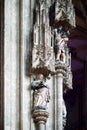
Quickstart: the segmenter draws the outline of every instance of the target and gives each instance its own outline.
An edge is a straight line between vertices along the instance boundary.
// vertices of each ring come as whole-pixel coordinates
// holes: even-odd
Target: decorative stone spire
[[[39,0],[36,5],[36,14],[35,12],[36,16],[36,20],[34,25],[33,36],[33,41],[34,47],[33,45],[32,60],[32,73],[37,73],[35,74],[42,73],[46,78],[51,72],[51,74],[53,73],[55,69],[54,64],[55,60],[54,55],[53,46],[51,40],[51,27],[49,25],[49,6],[48,1],[44,0]]]
[[[48,110],[47,112],[48,105],[50,98],[50,93],[49,88],[45,81],[44,80],[44,76],[46,80],[47,77],[48,79],[49,74],[53,74],[55,70],[55,58],[53,48],[54,50],[53,45],[51,41],[51,27],[49,25],[49,7],[48,0],[41,0],[37,1],[35,10],[36,20],[34,25],[33,34],[33,43],[32,60],[32,70],[31,70],[33,74],[36,74],[36,78],[35,81],[32,82],[31,87],[33,91],[33,106],[32,113],[34,121],[37,126],[36,127],[37,130],[45,130],[45,124],[49,115]]]

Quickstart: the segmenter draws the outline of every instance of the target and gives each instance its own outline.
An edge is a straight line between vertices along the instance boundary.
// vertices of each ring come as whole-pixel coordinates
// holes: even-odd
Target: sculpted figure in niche
[[[63,99],[63,111],[62,109],[63,115],[62,114],[63,118],[63,130],[66,124],[66,119],[67,113],[65,103]]]
[[[34,91],[33,95],[34,93],[33,97],[34,95],[33,99],[34,97],[34,109],[33,107],[34,110],[41,109],[46,110],[47,109],[47,105],[50,99],[50,95],[49,88],[43,80],[43,75],[42,74],[38,74],[35,81],[33,81],[31,87],[32,85],[32,88]]]
[[[68,38],[64,36],[64,33],[63,35],[64,32],[62,34],[61,30],[62,32],[61,27],[59,32],[58,34],[57,29],[55,29],[55,33],[57,45],[57,49],[56,47],[57,51],[57,53],[56,60],[57,60],[61,61],[65,63],[65,47],[68,40]]]

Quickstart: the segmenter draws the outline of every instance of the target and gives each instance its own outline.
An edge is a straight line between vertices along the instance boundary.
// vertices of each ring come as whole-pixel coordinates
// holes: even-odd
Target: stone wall
[[[31,112],[31,91],[29,87],[31,80],[31,78],[30,77],[26,75],[26,71],[30,71],[28,70],[26,70],[26,60],[28,60],[27,57],[28,56],[30,47],[31,47],[30,38],[29,38],[32,25],[31,11],[33,8],[33,2],[28,0],[22,0],[24,1],[18,0],[6,0],[5,3],[5,29],[4,42],[5,46],[4,47],[4,56],[5,60],[4,71],[5,78],[4,82],[5,104],[4,116],[5,120],[4,127],[5,130],[11,130],[9,129],[16,130],[26,129],[25,130],[33,129],[32,123]],[[31,3],[32,5],[32,6],[30,5]]]

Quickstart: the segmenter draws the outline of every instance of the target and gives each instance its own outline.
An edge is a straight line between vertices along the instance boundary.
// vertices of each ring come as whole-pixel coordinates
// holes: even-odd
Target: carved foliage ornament
[[[62,1],[58,0],[56,3],[55,8],[55,21],[57,25],[59,24],[63,26],[65,27],[63,28],[68,28],[69,29],[73,27],[75,27],[75,11],[71,0],[62,0],[64,1],[60,0]]]
[[[41,45],[35,45],[33,49],[33,55],[32,68],[32,72],[38,74],[38,73],[42,73],[44,76],[48,76],[50,74],[48,73],[53,73],[55,69],[55,66],[53,60],[54,62],[53,49],[52,48],[46,45],[47,46]]]

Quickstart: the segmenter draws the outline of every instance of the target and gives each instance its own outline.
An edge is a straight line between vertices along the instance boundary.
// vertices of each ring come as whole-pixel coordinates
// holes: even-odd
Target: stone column
[[[19,100],[20,92],[19,94],[20,86],[20,68],[22,67],[19,67],[20,65],[19,61],[20,57],[19,50],[20,46],[19,39],[20,35],[19,37],[19,0],[5,0],[5,4],[4,15],[5,19],[4,24],[5,28],[4,29],[4,107],[4,130],[8,130],[12,129],[13,130],[19,130],[20,128],[19,121],[20,115],[20,111],[22,111],[18,109],[20,108],[19,104],[20,98]]]
[[[57,76],[58,89],[57,93],[58,97],[58,107],[57,105],[58,109],[57,107],[58,111],[58,130],[62,130],[62,102],[63,98],[62,100],[63,96],[63,74],[59,72],[58,71]]]
[[[57,81],[57,110],[58,114],[57,112],[58,119],[57,117],[58,130],[63,130],[63,76],[65,75],[66,69],[66,65],[64,63],[57,61],[56,62],[55,67],[56,71]]]

